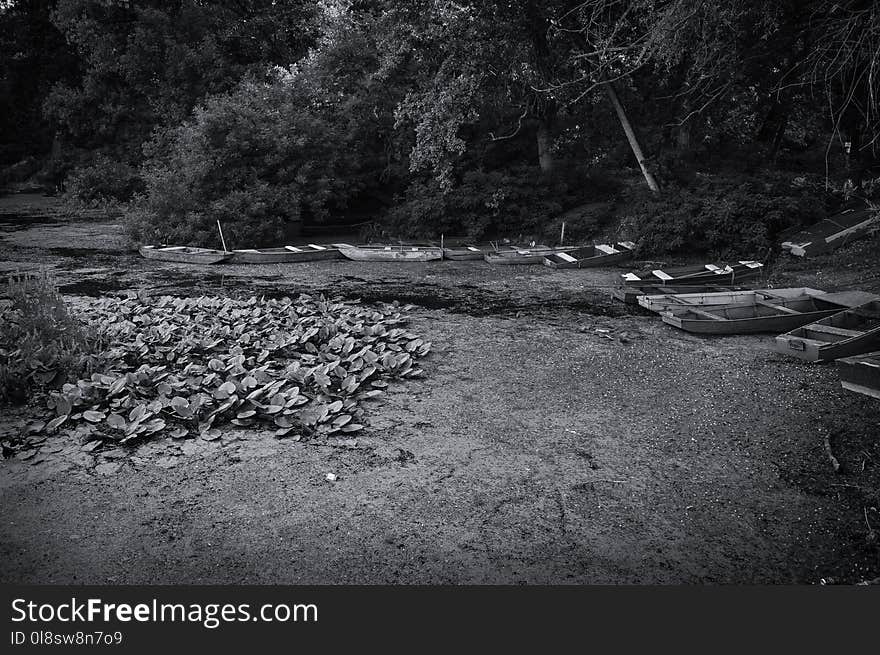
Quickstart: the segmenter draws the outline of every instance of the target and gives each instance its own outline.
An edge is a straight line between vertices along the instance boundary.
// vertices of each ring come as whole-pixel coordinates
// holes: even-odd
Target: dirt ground
[[[270,266],[217,266],[205,269],[146,261],[127,248],[121,224],[106,218],[73,217],[19,198],[0,200],[0,273],[30,266],[49,266],[69,299],[138,290],[150,293],[280,295],[319,291],[344,297],[415,302],[410,328],[436,345],[424,362],[425,377],[392,386],[384,401],[373,403],[364,435],[345,446],[276,440],[271,434],[229,428],[218,441],[155,439],[132,450],[87,451],[68,437],[48,437],[35,457],[0,460],[0,581],[35,583],[808,583],[854,583],[879,577],[880,402],[842,390],[833,365],[811,365],[774,353],[771,335],[700,338],[671,328],[647,312],[609,300],[621,270],[554,271],[541,266],[499,267],[470,262],[393,265],[336,261]],[[880,291],[880,238],[852,244],[833,257],[768,265],[772,285]],[[4,407],[0,431],[12,431],[44,410],[32,407]],[[834,473],[822,445],[827,434],[844,470]],[[328,471],[340,476],[335,484],[324,480]]]

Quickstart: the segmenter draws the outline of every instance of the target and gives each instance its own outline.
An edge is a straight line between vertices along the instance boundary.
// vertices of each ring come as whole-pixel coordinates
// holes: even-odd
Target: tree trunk
[[[536,136],[538,156],[540,168],[543,173],[548,174],[552,172],[554,167],[554,159],[551,151],[552,143],[552,136],[550,127],[546,119],[539,119]]]
[[[789,117],[789,114],[786,112],[781,119],[775,134],[768,156],[769,161],[775,163],[786,131]]]
[[[610,82],[601,82],[618,116],[633,152],[636,158],[648,186],[652,192],[659,195],[660,190],[655,178],[648,168],[643,153],[639,144],[635,133],[613,87]]]

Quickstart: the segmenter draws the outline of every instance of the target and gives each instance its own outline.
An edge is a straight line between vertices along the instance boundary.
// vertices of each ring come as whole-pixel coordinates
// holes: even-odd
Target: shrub
[[[121,202],[127,202],[137,193],[144,189],[144,184],[136,169],[124,163],[113,160],[103,155],[97,155],[90,164],[80,166],[68,173],[64,184],[65,190],[72,198],[91,205]]]
[[[79,321],[71,315],[58,291],[54,279],[43,269],[38,273],[22,273],[12,276],[9,281],[7,299],[1,301],[2,319],[0,326],[0,399],[7,402],[24,402],[34,390],[58,386],[69,379],[74,379],[93,370],[98,358],[94,355],[100,336],[93,334],[87,335]]]
[[[705,253],[715,257],[765,257],[777,251],[777,238],[780,233],[799,225],[805,225],[818,221],[826,214],[829,197],[823,192],[797,185],[783,179],[777,180],[738,178],[712,179],[700,177],[691,186],[679,188],[667,187],[660,198],[649,195],[646,190],[639,189],[629,192],[624,228],[630,238],[638,241],[641,252],[655,254]]]

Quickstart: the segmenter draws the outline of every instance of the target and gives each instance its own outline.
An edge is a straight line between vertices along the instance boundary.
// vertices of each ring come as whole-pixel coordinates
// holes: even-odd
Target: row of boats
[[[777,352],[811,362],[836,362],[842,385],[849,390],[880,398],[880,295],[854,290],[830,293],[808,287],[751,289],[717,284],[719,274],[725,281],[732,278],[732,273],[710,264],[705,271],[694,274],[693,270],[654,271],[649,275],[624,274],[625,289],[614,294],[620,300],[637,303],[648,310],[658,313],[665,323],[692,333],[722,335],[760,333],[776,333],[774,347]],[[747,268],[740,272],[740,281],[752,271],[759,267]]]
[[[356,261],[375,262],[423,262],[443,260],[484,260],[492,264],[543,264],[555,268],[582,268],[603,266],[621,263],[632,257],[636,246],[631,242],[620,242],[616,244],[599,244],[587,246],[552,247],[541,245],[528,247],[511,245],[464,245],[447,247],[442,245],[400,244],[389,245],[311,244],[273,248],[233,250],[229,251],[181,246],[141,246],[139,252],[145,258],[164,261],[205,265],[214,264],[278,264],[344,258]]]

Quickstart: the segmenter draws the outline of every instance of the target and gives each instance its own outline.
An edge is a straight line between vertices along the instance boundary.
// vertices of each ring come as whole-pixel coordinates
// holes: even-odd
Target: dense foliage
[[[373,222],[373,230],[405,235],[458,234],[550,237],[566,215],[589,203],[611,201],[644,251],[676,250],[689,239],[708,250],[760,252],[789,223],[807,221],[845,188],[869,193],[880,127],[877,63],[880,59],[880,9],[871,0],[737,0],[719,4],[698,0],[504,0],[344,0],[217,2],[131,0],[6,0],[0,7],[1,48],[12,55],[0,62],[0,87],[7,91],[0,183],[36,179],[60,184],[81,200],[131,202],[127,213],[135,238],[215,245],[217,219],[236,248],[277,242],[301,224]],[[589,240],[605,218],[596,215],[572,222],[572,236]],[[640,178],[651,191],[641,200],[621,191]],[[825,187],[794,188],[793,181],[822,175]]]

